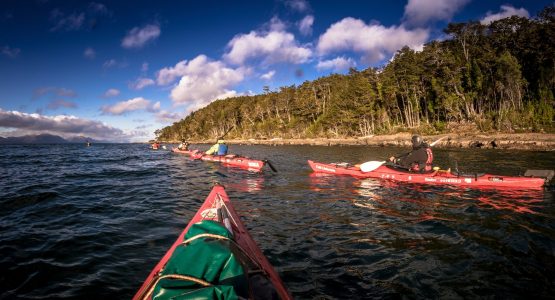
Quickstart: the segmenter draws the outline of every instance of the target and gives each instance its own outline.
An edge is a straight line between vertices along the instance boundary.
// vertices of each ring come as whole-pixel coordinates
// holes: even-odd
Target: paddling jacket
[[[205,152],[205,154],[212,155],[226,155],[228,150],[228,146],[226,144],[220,143],[216,143],[218,144],[214,144],[209,150]]]
[[[228,146],[225,144],[219,144],[217,155],[227,155],[228,150]]]
[[[423,171],[431,171],[433,166],[433,153],[430,147],[426,144],[420,147],[414,149],[410,152],[406,154],[400,156],[396,158],[396,162],[400,165],[407,168],[412,171],[418,172]]]

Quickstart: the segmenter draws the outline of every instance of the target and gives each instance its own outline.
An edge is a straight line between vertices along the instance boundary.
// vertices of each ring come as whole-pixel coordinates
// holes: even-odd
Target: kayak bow
[[[175,242],[151,272],[133,299],[164,299],[178,295],[182,297],[204,297],[216,293],[223,298],[230,297],[268,299],[292,299],[280,278],[247,231],[240,218],[234,209],[222,185],[216,185],[212,190],[200,208]],[[180,274],[175,274],[176,270],[181,270]],[[199,274],[192,274],[196,270]]]

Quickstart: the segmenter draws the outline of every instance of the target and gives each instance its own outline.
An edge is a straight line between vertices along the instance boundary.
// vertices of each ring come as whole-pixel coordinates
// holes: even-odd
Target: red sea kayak
[[[277,273],[247,231],[240,218],[234,209],[222,185],[215,185],[205,201],[176,241],[154,268],[133,298],[135,300],[141,299],[208,298],[217,295],[222,299],[232,298],[259,299],[292,299]]]
[[[221,155],[223,156],[215,155],[208,155],[201,152],[191,153],[191,158],[196,159],[207,161],[221,162],[222,163],[229,166],[237,167],[249,170],[249,171],[260,172],[266,163],[266,161],[258,160],[231,154],[229,155]]]
[[[342,175],[348,175],[359,178],[377,178],[403,182],[430,184],[438,184],[471,187],[505,187],[522,189],[533,188],[541,188],[549,182],[550,178],[530,177],[520,176],[516,177],[486,174],[458,174],[448,171],[440,170],[422,174],[422,173],[409,172],[383,165],[372,171],[368,172],[362,172],[358,167],[350,166],[343,166],[336,164],[321,163],[308,160],[309,165],[315,172]]]

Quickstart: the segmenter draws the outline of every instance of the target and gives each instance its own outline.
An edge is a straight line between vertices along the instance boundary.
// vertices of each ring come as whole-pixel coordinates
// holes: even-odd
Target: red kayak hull
[[[267,275],[275,288],[279,296],[283,299],[293,299],[285,287],[281,279],[250,235],[233,207],[223,186],[216,184],[202,205],[171,247],[154,268],[133,298],[135,300],[144,299],[143,295],[151,286],[154,283],[156,274],[164,267],[177,247],[183,240],[190,227],[196,223],[205,220],[209,220],[218,221],[217,216],[216,209],[218,201],[223,201],[230,215],[234,239],[261,267]]]
[[[264,166],[266,162],[260,160],[250,159],[250,158],[233,155],[227,155],[223,156],[215,155],[208,155],[201,152],[196,152],[198,153],[191,154],[191,158],[196,159],[207,161],[219,162],[226,165],[245,169],[256,172],[260,172]]]
[[[177,153],[183,154],[190,155],[194,152],[193,151],[187,150],[181,150],[177,148],[172,148],[172,152]]]
[[[344,167],[333,164],[320,163],[309,160],[308,163],[314,172],[341,175],[348,175],[359,178],[377,178],[403,182],[407,182],[425,184],[435,184],[470,187],[504,187],[522,189],[535,188],[541,188],[547,183],[544,178],[520,176],[516,177],[486,174],[478,176],[466,177],[461,177],[446,171],[437,171],[430,173],[423,174],[411,172],[406,172],[398,170],[382,165],[373,171],[367,172],[362,172],[359,168],[353,167]]]

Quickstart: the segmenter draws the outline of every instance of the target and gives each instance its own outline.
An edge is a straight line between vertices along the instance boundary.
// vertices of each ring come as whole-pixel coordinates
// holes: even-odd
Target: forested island
[[[485,25],[479,22],[451,23],[443,30],[449,38],[442,41],[433,41],[425,45],[422,51],[415,51],[407,47],[401,49],[387,65],[381,68],[370,68],[360,71],[352,69],[345,75],[335,74],[297,85],[286,86],[274,91],[265,86],[263,94],[230,98],[216,101],[168,127],[155,131],[158,141],[177,141],[183,139],[195,141],[209,141],[225,135],[227,139],[245,140],[308,139],[356,139],[402,132],[438,135],[449,133],[472,132],[480,134],[548,133],[554,133],[555,96],[555,5],[544,8],[535,18],[510,17]]]

